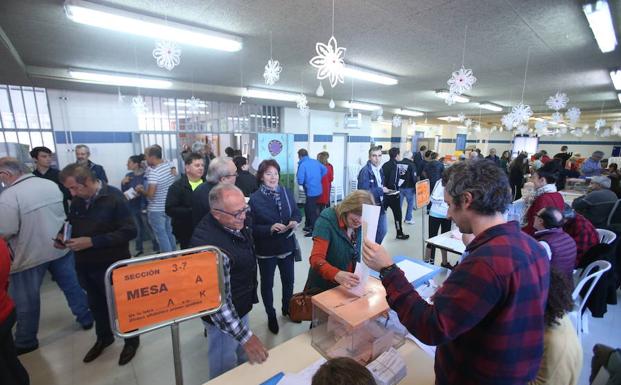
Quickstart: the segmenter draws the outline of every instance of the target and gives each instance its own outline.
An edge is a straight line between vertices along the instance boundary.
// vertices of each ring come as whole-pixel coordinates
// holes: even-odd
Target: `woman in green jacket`
[[[372,195],[367,190],[356,190],[350,194],[337,206],[324,209],[316,222],[313,233],[313,246],[310,257],[310,265],[307,288],[325,290],[341,285],[347,288],[355,287],[359,282],[359,278],[354,273],[356,263],[360,261],[362,204],[374,205],[375,203]]]

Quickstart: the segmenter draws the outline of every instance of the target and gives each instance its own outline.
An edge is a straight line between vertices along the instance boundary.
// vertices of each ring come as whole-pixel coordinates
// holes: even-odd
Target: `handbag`
[[[295,322],[308,321],[312,321],[312,296],[321,293],[323,290],[317,288],[311,289],[307,289],[305,288],[303,292],[295,293],[291,298],[289,304],[289,316],[291,320]]]

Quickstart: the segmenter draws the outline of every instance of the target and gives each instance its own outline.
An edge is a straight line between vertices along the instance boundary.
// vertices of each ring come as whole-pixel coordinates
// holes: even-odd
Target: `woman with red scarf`
[[[328,163],[329,153],[325,151],[318,153],[317,158],[327,169],[327,173],[322,177],[322,193],[317,202],[320,212],[324,209],[330,206],[330,198],[331,184],[333,180],[334,176],[334,170],[332,164]]]

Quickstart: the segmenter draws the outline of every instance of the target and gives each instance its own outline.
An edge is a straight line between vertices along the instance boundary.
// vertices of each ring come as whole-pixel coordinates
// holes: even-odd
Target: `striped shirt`
[[[151,168],[147,175],[149,185],[156,185],[156,191],[153,197],[149,200],[148,207],[148,211],[153,212],[165,212],[165,204],[168,190],[175,180],[175,177],[171,174],[170,164],[167,162],[161,162],[158,166]]]

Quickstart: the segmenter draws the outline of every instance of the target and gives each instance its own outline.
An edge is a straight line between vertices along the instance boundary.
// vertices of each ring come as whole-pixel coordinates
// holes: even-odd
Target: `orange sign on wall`
[[[430,200],[430,183],[428,179],[426,179],[416,183],[415,190],[416,188],[416,208],[420,208],[429,204]]]
[[[163,322],[181,318],[208,310],[217,308],[221,301],[218,280],[218,261],[216,253],[212,251],[205,251],[197,253],[168,259],[151,261],[143,263],[126,266],[113,270],[112,279],[119,330],[123,333]]]

